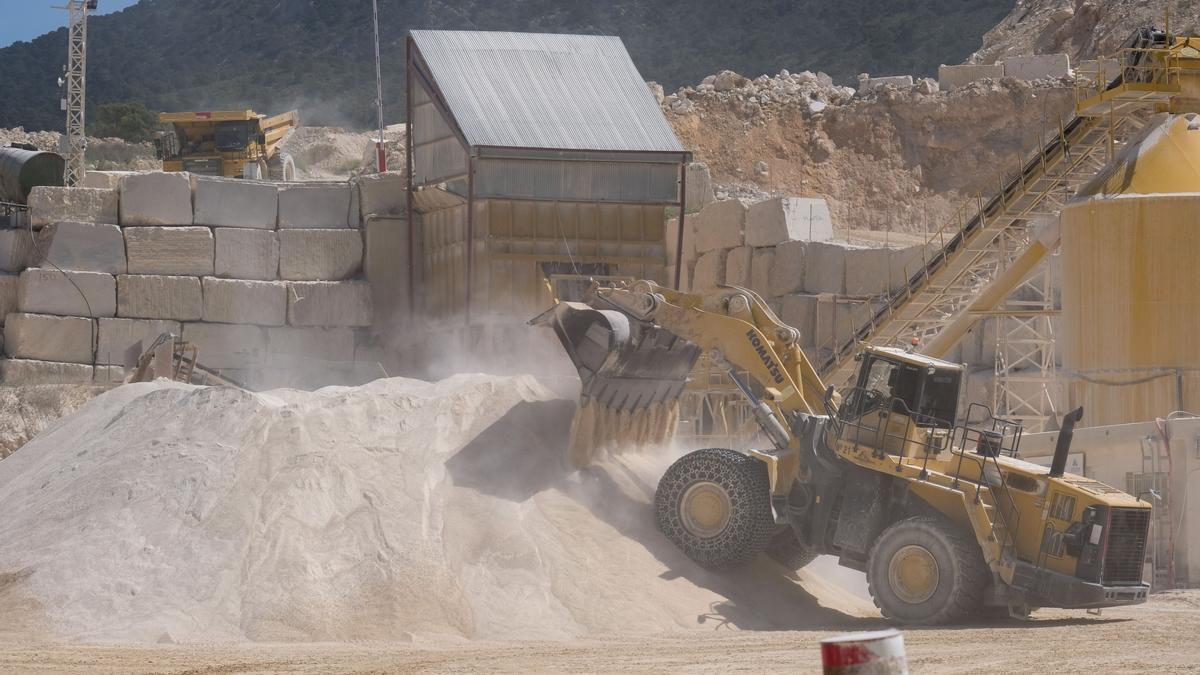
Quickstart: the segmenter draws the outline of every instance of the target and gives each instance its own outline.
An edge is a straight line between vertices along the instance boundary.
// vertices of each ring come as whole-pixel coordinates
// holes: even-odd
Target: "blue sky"
[[[65,27],[67,22],[67,11],[52,9],[52,6],[66,6],[65,0],[0,0],[0,48],[20,40],[30,40],[60,27]],[[105,14],[120,10],[135,4],[139,0],[99,0],[98,13]]]

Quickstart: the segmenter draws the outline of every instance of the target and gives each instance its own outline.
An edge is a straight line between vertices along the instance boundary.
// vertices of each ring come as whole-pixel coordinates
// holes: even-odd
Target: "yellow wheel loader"
[[[701,449],[679,459],[663,474],[654,500],[658,528],[693,560],[712,568],[730,568],[766,553],[787,566],[800,567],[821,553],[838,557],[840,564],[866,573],[873,599],[885,617],[903,623],[944,624],[999,610],[1026,617],[1036,607],[1099,608],[1145,602],[1150,587],[1141,578],[1150,520],[1150,505],[1102,483],[1064,472],[1078,410],[1065,416],[1051,468],[1019,460],[1022,428],[976,403],[959,410],[964,366],[899,349],[872,346],[863,351],[855,384],[839,395],[825,386],[800,348],[798,331],[782,323],[756,292],[733,286],[703,295],[681,293],[644,281],[603,288],[594,283],[583,302],[562,302],[531,322],[553,327],[583,381],[581,412],[597,407],[629,426],[642,414],[670,406],[682,391],[689,371],[703,351],[724,368],[747,399],[769,447],[749,450]]]
[[[163,172],[187,171],[195,174],[262,180],[295,181],[295,165],[292,157],[280,150],[280,144],[298,124],[298,111],[292,111],[269,117],[247,110],[239,111],[160,113],[160,123],[170,126],[171,130],[160,133],[155,142],[157,157],[163,162]]]

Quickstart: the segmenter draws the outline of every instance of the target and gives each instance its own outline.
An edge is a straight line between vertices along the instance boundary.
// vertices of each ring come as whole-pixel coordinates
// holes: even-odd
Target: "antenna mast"
[[[86,174],[85,157],[86,145],[85,126],[87,31],[87,13],[97,8],[98,0],[68,0],[66,7],[55,7],[67,10],[69,16],[68,39],[68,63],[65,70],[66,96],[62,101],[62,106],[66,113],[66,159],[65,184],[71,188],[81,183]]]

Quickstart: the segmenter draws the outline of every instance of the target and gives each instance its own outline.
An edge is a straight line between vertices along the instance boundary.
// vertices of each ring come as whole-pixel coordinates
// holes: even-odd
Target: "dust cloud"
[[[747,570],[719,575],[696,566],[655,530],[651,503],[657,478],[676,455],[674,450],[610,453],[581,471],[564,471],[561,465],[575,404],[557,399],[533,378],[460,375],[435,383],[395,378],[360,386],[260,393],[159,382],[129,385],[107,392],[0,463],[0,613],[6,617],[0,634],[94,642],[312,641],[488,639],[568,639],[586,635],[663,633],[677,630],[839,628],[876,615],[869,604],[807,570],[792,575],[764,558]]]

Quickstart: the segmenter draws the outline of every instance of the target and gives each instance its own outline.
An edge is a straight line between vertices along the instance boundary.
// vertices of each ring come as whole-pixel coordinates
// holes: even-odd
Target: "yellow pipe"
[[[982,315],[999,307],[1005,300],[1059,244],[1062,230],[1057,220],[1041,231],[1025,251],[981,290],[971,303],[950,323],[919,351],[924,355],[936,358],[944,358],[973,327]]]

